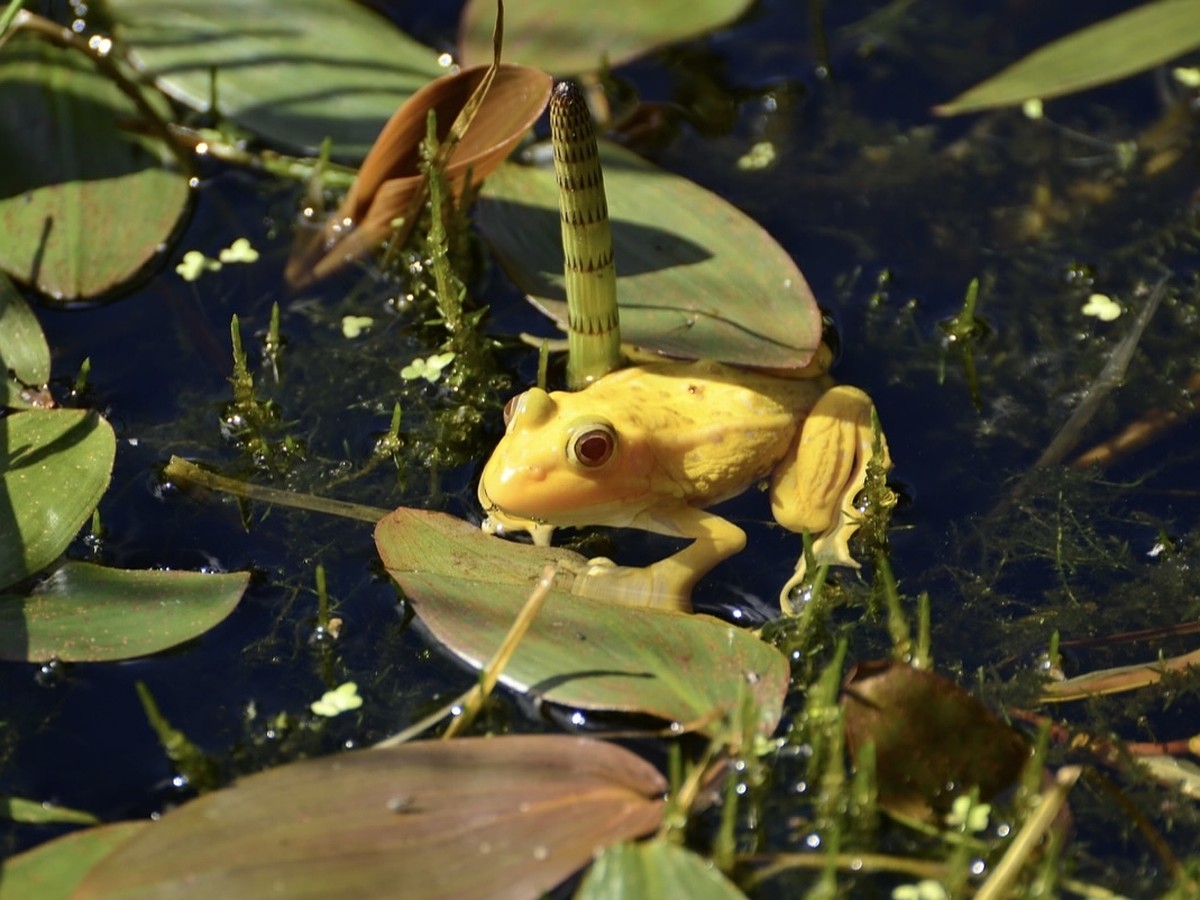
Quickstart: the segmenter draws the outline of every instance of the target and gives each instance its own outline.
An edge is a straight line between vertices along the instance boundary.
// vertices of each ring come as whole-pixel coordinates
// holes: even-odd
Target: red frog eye
[[[568,458],[572,463],[585,468],[599,468],[609,461],[615,452],[617,440],[615,432],[611,426],[606,423],[592,423],[573,433],[568,442]]]

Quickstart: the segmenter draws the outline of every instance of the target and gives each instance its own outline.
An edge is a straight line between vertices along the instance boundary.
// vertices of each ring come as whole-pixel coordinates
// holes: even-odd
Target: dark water
[[[654,161],[715,191],[761,222],[797,260],[841,335],[837,378],[868,390],[881,410],[904,500],[894,523],[891,562],[904,594],[931,593],[938,666],[996,704],[1030,702],[1028,671],[1056,628],[1078,638],[1196,619],[1200,613],[1196,423],[1186,424],[1098,479],[1050,473],[1012,505],[1005,499],[1066,419],[1144,303],[1138,288],[1168,274],[1169,294],[1145,334],[1123,386],[1104,404],[1088,439],[1105,436],[1151,406],[1186,407],[1181,385],[1200,364],[1196,132],[1190,123],[1179,128],[1180,160],[1158,175],[1119,167],[1114,145],[1145,133],[1163,114],[1164,79],[1149,75],[1047,105],[1054,122],[1088,138],[1014,113],[937,121],[927,110],[1046,40],[1130,6],[1114,2],[1051,10],[1030,3],[916,3],[893,20],[862,21],[885,7],[853,1],[826,9],[831,75],[821,72],[805,4],[764,0],[735,26],[619,68],[612,74],[625,94],[668,104],[665,126],[637,146]],[[160,469],[172,453],[259,481],[381,506],[428,505],[478,520],[471,479],[498,430],[503,390],[470,458],[429,472],[422,449],[438,439],[429,418],[448,398],[398,378],[400,366],[432,349],[413,312],[395,302],[409,287],[354,273],[290,302],[280,280],[299,191],[232,169],[207,170],[188,226],[167,264],[136,292],[104,306],[76,311],[39,307],[58,377],[69,382],[85,357],[91,359],[92,401],[117,427],[119,446],[112,486],[100,506],[106,538],[95,552],[78,541],[69,555],[126,567],[251,569],[252,585],[233,616],[197,641],[152,659],[41,674],[35,666],[0,664],[0,793],[49,800],[115,819],[146,816],[188,796],[145,721],[133,684],[145,681],[166,716],[220,762],[224,776],[379,739],[471,685],[473,679],[409,625],[377,560],[369,526],[183,492],[162,482]],[[230,394],[229,319],[238,315],[256,378],[309,456],[287,472],[257,471],[218,427]],[[1167,884],[1113,802],[1082,789],[1075,847],[1064,855],[1082,876],[1137,894]],[[699,607],[727,612],[731,588],[770,601],[794,561],[796,538],[766,526],[766,505],[757,495],[736,501],[728,513],[751,531],[751,549],[716,571],[696,597]],[[1087,731],[1138,740],[1186,738],[1200,710],[1193,678],[1129,698],[1063,710],[1065,721]],[[979,311],[988,329],[975,348],[982,404],[973,406],[958,353],[947,349],[939,325],[957,312],[971,277],[984,282]],[[472,288],[498,334],[543,326],[494,265],[485,265]],[[1139,806],[1186,856],[1196,833],[1196,812],[1166,789],[1126,783]],[[421,41],[444,48],[452,45],[457,4],[376,3]],[[263,259],[186,284],[172,270],[184,250],[216,251],[246,235]],[[400,398],[408,444],[402,466],[339,482],[362,467]],[[354,679],[366,701],[361,714],[312,725],[306,709],[324,689]],[[322,563],[344,632],[335,647],[314,647],[314,566]],[[1153,658],[1158,645],[1068,653],[1074,672]],[[262,361],[261,344],[273,301],[282,303],[285,347],[278,385]],[[1080,314],[1092,289],[1116,295],[1130,312],[1109,325]],[[501,698],[489,727],[546,727],[511,698]],[[60,833],[55,828],[4,827],[2,852],[18,851]],[[852,656],[886,655],[887,631],[879,624],[854,631]],[[774,143],[779,161],[766,171],[742,171],[735,162],[764,139]],[[346,314],[372,315],[380,325],[366,342],[348,343],[338,329]],[[517,386],[531,379],[533,355],[511,348],[502,363]],[[616,552],[631,560],[642,538],[615,535]],[[1174,554],[1148,557],[1161,532],[1176,542]],[[1051,196],[1038,226],[1031,212],[1039,185]],[[797,849],[795,836],[781,830],[772,849]],[[780,764],[780,791],[795,774]]]

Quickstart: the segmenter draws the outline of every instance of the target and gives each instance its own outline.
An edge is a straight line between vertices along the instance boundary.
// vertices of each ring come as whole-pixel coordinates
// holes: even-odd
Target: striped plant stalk
[[[564,262],[565,288],[568,310],[568,386],[574,391],[617,368],[620,361],[620,338],[612,239],[597,143],[586,103],[579,88],[569,81],[556,86],[550,101],[551,134],[559,201]]]

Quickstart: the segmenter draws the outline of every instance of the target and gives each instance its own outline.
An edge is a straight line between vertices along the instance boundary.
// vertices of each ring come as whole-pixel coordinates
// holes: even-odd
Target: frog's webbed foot
[[[771,490],[772,509],[777,521],[795,532],[809,531],[813,536],[813,555],[815,563],[859,567],[850,554],[848,541],[861,525],[862,514],[854,507],[855,498],[864,488],[868,467],[874,455],[873,402],[859,389],[844,385],[835,387],[822,396],[806,420],[790,463],[777,471]],[[796,612],[790,598],[791,591],[806,580],[806,560],[802,554],[792,575],[780,593],[781,609],[789,615]],[[892,466],[885,441],[881,434],[882,464],[886,470]]]
[[[583,571],[577,574],[572,587],[572,593],[591,598],[626,605],[691,612],[691,584],[672,577],[668,567],[663,566],[663,561],[643,567],[620,566],[605,557],[589,560]]]
[[[643,567],[620,566],[605,558],[590,559],[586,569],[576,577],[572,593],[632,605],[690,612],[692,591],[696,583],[719,562],[742,549],[745,544],[745,534],[739,527],[715,514],[685,506],[642,511],[629,522],[632,527],[667,535],[693,539],[692,543],[671,556]]]

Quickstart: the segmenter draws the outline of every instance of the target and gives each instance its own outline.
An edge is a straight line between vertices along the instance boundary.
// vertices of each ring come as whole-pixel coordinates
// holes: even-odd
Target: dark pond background
[[[632,145],[657,163],[722,195],[756,219],[796,258],[841,336],[837,379],[865,388],[880,407],[904,500],[894,522],[891,563],[906,596],[931,593],[938,667],[997,705],[1030,701],[1038,658],[1055,628],[1073,639],[1196,619],[1200,613],[1196,422],[1189,423],[1099,477],[1054,470],[1037,477],[1018,503],[1003,502],[1075,407],[1144,302],[1145,286],[1169,275],[1169,293],[1145,334],[1124,385],[1105,404],[1088,438],[1101,439],[1152,406],[1186,409],[1183,381],[1200,366],[1196,128],[1188,117],[1172,132],[1181,158],[1159,174],[1121,165],[1116,148],[1155,127],[1177,87],[1159,72],[1046,105],[1054,125],[1011,112],[936,121],[928,110],[1048,40],[1135,4],[994,2],[830,3],[825,11],[832,75],[821,73],[805,3],[760,0],[738,24],[614,70],[617,111],[631,109],[634,97],[666,106]],[[423,282],[384,278],[371,265],[294,298],[281,283],[301,189],[215,164],[206,170],[187,229],[150,279],[128,295],[92,309],[39,307],[62,397],[84,358],[91,358],[91,403],[113,422],[120,440],[112,486],[100,505],[104,540],[75,543],[70,555],[120,566],[254,571],[251,587],[232,617],[202,638],[163,656],[119,664],[52,667],[0,664],[0,792],[87,809],[105,820],[149,816],[189,796],[147,724],[133,687],[143,680],[167,717],[218,760],[225,776],[381,739],[470,686],[474,678],[419,633],[381,569],[367,525],[180,491],[159,474],[172,453],[254,481],[381,506],[424,505],[478,521],[473,478],[499,432],[502,401],[533,379],[535,355],[506,339],[501,357],[510,388],[497,387],[486,428],[454,434],[436,416],[458,402],[441,387],[403,380],[399,369],[435,346]],[[770,524],[765,501],[754,492],[728,508],[750,533],[752,547],[709,577],[695,599],[704,611],[765,617],[796,556],[797,539]],[[1078,790],[1076,844],[1065,854],[1080,875],[1135,894],[1166,884],[1114,803],[1086,785]],[[237,314],[260,392],[277,402],[283,435],[304,443],[306,458],[262,470],[221,429],[230,375],[229,320]],[[1060,711],[1077,728],[1139,740],[1188,737],[1200,713],[1195,679],[1177,679],[1158,689]],[[471,295],[493,310],[487,326],[498,335],[548,329],[482,252]],[[957,313],[970,278],[983,279],[979,312],[988,328],[975,347],[982,404],[972,404],[961,357],[938,326]],[[1189,802],[1155,786],[1125,784],[1181,855],[1192,847],[1199,818]],[[423,43],[452,50],[459,4],[372,3]],[[186,283],[173,270],[185,250],[215,254],[244,235],[263,257]],[[802,830],[786,826],[800,772],[784,760],[776,770],[770,849],[800,850]],[[1067,653],[1072,673],[1186,651],[1183,642]],[[308,704],[342,680],[355,680],[366,703],[359,712],[326,721],[310,716]],[[338,642],[315,642],[314,567],[322,563],[343,629]],[[403,409],[403,463],[361,472],[398,399]],[[536,710],[502,694],[482,728],[528,730],[549,727]],[[632,560],[661,556],[665,545],[638,534],[612,534],[587,545]],[[261,351],[272,302],[280,303],[285,344],[277,384]],[[60,828],[0,825],[0,853],[16,852],[60,833]],[[868,623],[850,630],[852,657],[886,655],[886,628]],[[1115,296],[1127,313],[1108,324],[1080,312],[1093,289]],[[778,161],[765,171],[741,170],[736,162],[760,141],[773,143]],[[343,315],[373,316],[372,331],[353,342],[340,333]],[[433,448],[462,445],[462,463],[429,466]],[[1174,552],[1147,555],[1164,535]],[[841,611],[839,621],[857,621],[860,607]]]

